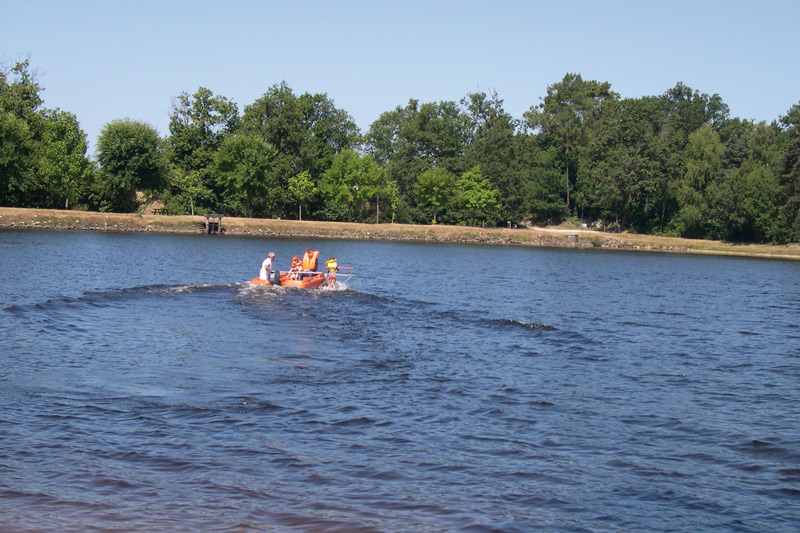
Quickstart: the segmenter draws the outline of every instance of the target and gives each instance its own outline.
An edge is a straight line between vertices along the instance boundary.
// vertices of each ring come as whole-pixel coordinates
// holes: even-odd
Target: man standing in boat
[[[302,263],[302,267],[303,273],[301,274],[301,278],[308,276],[310,272],[317,272],[317,260],[319,251],[315,251],[309,248],[305,253],[303,257]]]
[[[262,263],[261,269],[259,275],[259,279],[264,280],[268,280],[269,274],[274,271],[273,263],[275,258],[275,252],[270,251],[267,256],[267,257]]]

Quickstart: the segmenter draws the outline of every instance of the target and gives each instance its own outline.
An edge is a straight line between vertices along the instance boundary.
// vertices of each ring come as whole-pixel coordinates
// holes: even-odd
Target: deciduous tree
[[[370,127],[367,137],[368,150],[378,163],[385,167],[388,179],[396,182],[401,196],[412,197],[418,176],[428,170],[439,168],[458,174],[464,171],[464,154],[469,141],[471,125],[469,117],[461,111],[455,102],[447,101],[420,104],[417,100],[412,99],[405,107],[398,107],[393,111],[384,113]]]
[[[415,197],[418,205],[430,208],[432,212],[432,224],[436,224],[439,212],[450,203],[455,192],[455,180],[453,175],[447,170],[443,168],[436,168],[424,172],[418,177],[415,189]]]
[[[579,74],[567,73],[561,82],[549,86],[542,103],[525,113],[527,126],[532,130],[540,132],[556,146],[563,157],[566,206],[568,211],[571,209],[570,197],[571,183],[570,174],[572,157],[587,144],[589,137],[589,128],[594,120],[598,117],[602,103],[607,100],[618,98],[617,94],[611,91],[609,82],[584,81]]]
[[[292,195],[298,202],[298,219],[302,221],[302,209],[303,203],[309,200],[313,195],[317,189],[308,171],[304,171],[288,179],[289,190]]]
[[[331,167],[326,171],[320,184],[320,188],[326,203],[325,209],[326,217],[330,220],[340,220],[345,217],[349,223],[357,214],[360,218],[362,208],[373,196],[383,176],[382,169],[369,155],[361,156],[353,150],[345,150],[335,156]]]
[[[518,151],[521,145],[515,137],[518,124],[503,108],[503,100],[493,91],[488,95],[484,93],[470,93],[461,102],[470,118],[472,131],[471,141],[465,153],[466,168],[480,167],[482,176],[487,179],[501,194],[501,207],[504,219],[519,220],[525,216],[528,189],[524,182],[524,172],[520,172],[520,155]]]
[[[273,86],[260,98],[246,107],[242,119],[242,130],[257,135],[276,149],[275,170],[282,187],[288,188],[288,177],[296,175],[303,171],[308,171],[314,180],[319,180],[323,172],[330,167],[335,155],[347,149],[356,148],[360,141],[359,131],[350,115],[343,110],[336,108],[333,101],[325,94],[304,94],[299,96],[284,82]]]
[[[218,189],[212,171],[216,155],[223,141],[234,133],[239,123],[238,106],[227,98],[217,95],[205,87],[200,87],[192,96],[184,92],[174,99],[170,116],[170,135],[167,140],[169,148],[170,159],[175,169],[172,173],[171,190],[162,198],[173,212],[186,212],[186,208],[193,214],[196,206],[201,206],[207,209],[215,208],[217,201],[214,197],[214,190]]]
[[[703,237],[706,230],[709,212],[709,198],[706,193],[710,186],[719,178],[722,166],[722,159],[724,148],[717,134],[709,124],[705,124],[696,131],[690,134],[687,149],[687,157],[686,172],[682,180],[678,183],[677,196],[680,207],[679,215],[682,226],[682,235],[688,237]]]
[[[480,219],[483,227],[486,222],[496,220],[501,207],[501,193],[483,176],[479,164],[463,174],[456,184],[457,201],[461,207],[469,212],[470,218],[470,224],[474,224],[476,218]]]
[[[800,238],[800,103],[794,105],[780,121],[785,131],[786,141],[785,153],[783,158],[780,181],[781,187],[781,217],[784,228],[784,234],[781,240],[799,242]]]
[[[163,142],[155,129],[147,123],[127,119],[112,121],[104,126],[98,139],[97,156],[100,167],[100,185],[99,196],[101,211],[132,212],[138,208],[137,191],[152,193],[161,191],[167,184],[167,170]]]
[[[88,147],[85,133],[80,129],[76,116],[70,113],[58,110],[46,113],[46,124],[40,159],[40,173],[49,190],[50,202],[55,206],[62,206],[67,209],[81,198],[88,195],[88,187],[91,181],[92,168],[86,154]]]
[[[274,165],[278,152],[255,134],[239,134],[228,138],[224,141],[216,155],[215,170],[226,190],[225,204],[228,209],[239,212],[250,217],[256,202],[266,215],[277,207],[282,198],[278,189],[278,182]]]

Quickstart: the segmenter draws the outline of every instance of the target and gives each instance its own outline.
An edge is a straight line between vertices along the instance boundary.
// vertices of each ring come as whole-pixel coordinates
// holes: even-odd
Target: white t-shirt
[[[272,259],[268,257],[262,263],[260,272],[259,277],[262,280],[267,280],[268,274],[269,272],[273,271]]]

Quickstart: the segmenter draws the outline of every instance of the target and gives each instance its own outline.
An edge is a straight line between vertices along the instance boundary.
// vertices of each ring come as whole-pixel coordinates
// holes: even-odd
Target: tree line
[[[738,241],[783,243],[800,241],[800,102],[770,124],[734,118],[719,95],[702,94],[681,83],[657,96],[622,98],[608,84],[570,74],[547,88],[546,95],[519,118],[510,116],[496,92],[469,93],[460,101],[410,102],[381,114],[365,133],[325,94],[296,94],[285,82],[274,85],[240,112],[236,103],[201,86],[194,94],[183,93],[173,100],[168,135],[162,138],[151,125],[126,118],[105,124],[98,138],[95,158],[88,156],[86,137],[73,113],[44,108],[39,85],[26,60],[0,73],[0,205],[8,206],[134,212],[149,200],[159,199],[171,215],[215,211],[235,216],[342,221],[503,226],[520,223],[555,224],[570,220],[610,230]]]

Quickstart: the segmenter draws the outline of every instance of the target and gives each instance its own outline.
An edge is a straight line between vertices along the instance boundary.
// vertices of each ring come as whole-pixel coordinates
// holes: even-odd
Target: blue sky
[[[735,117],[772,122],[800,101],[800,70],[796,56],[800,47],[800,0],[750,1],[468,1],[218,1],[79,1],[1,0],[0,5],[0,61],[5,69],[27,56],[43,87],[45,106],[75,113],[92,146],[105,123],[122,117],[149,122],[167,136],[172,98],[184,91],[194,93],[201,85],[236,102],[241,112],[271,86],[285,80],[295,93],[325,93],[365,131],[380,115],[414,98],[424,102],[461,99],[470,92],[496,90],[507,111],[516,118],[545,96],[548,85],[560,81],[567,72],[578,72],[586,79],[611,82],[612,89],[627,98],[661,94],[679,82],[706,94],[719,93]]]

